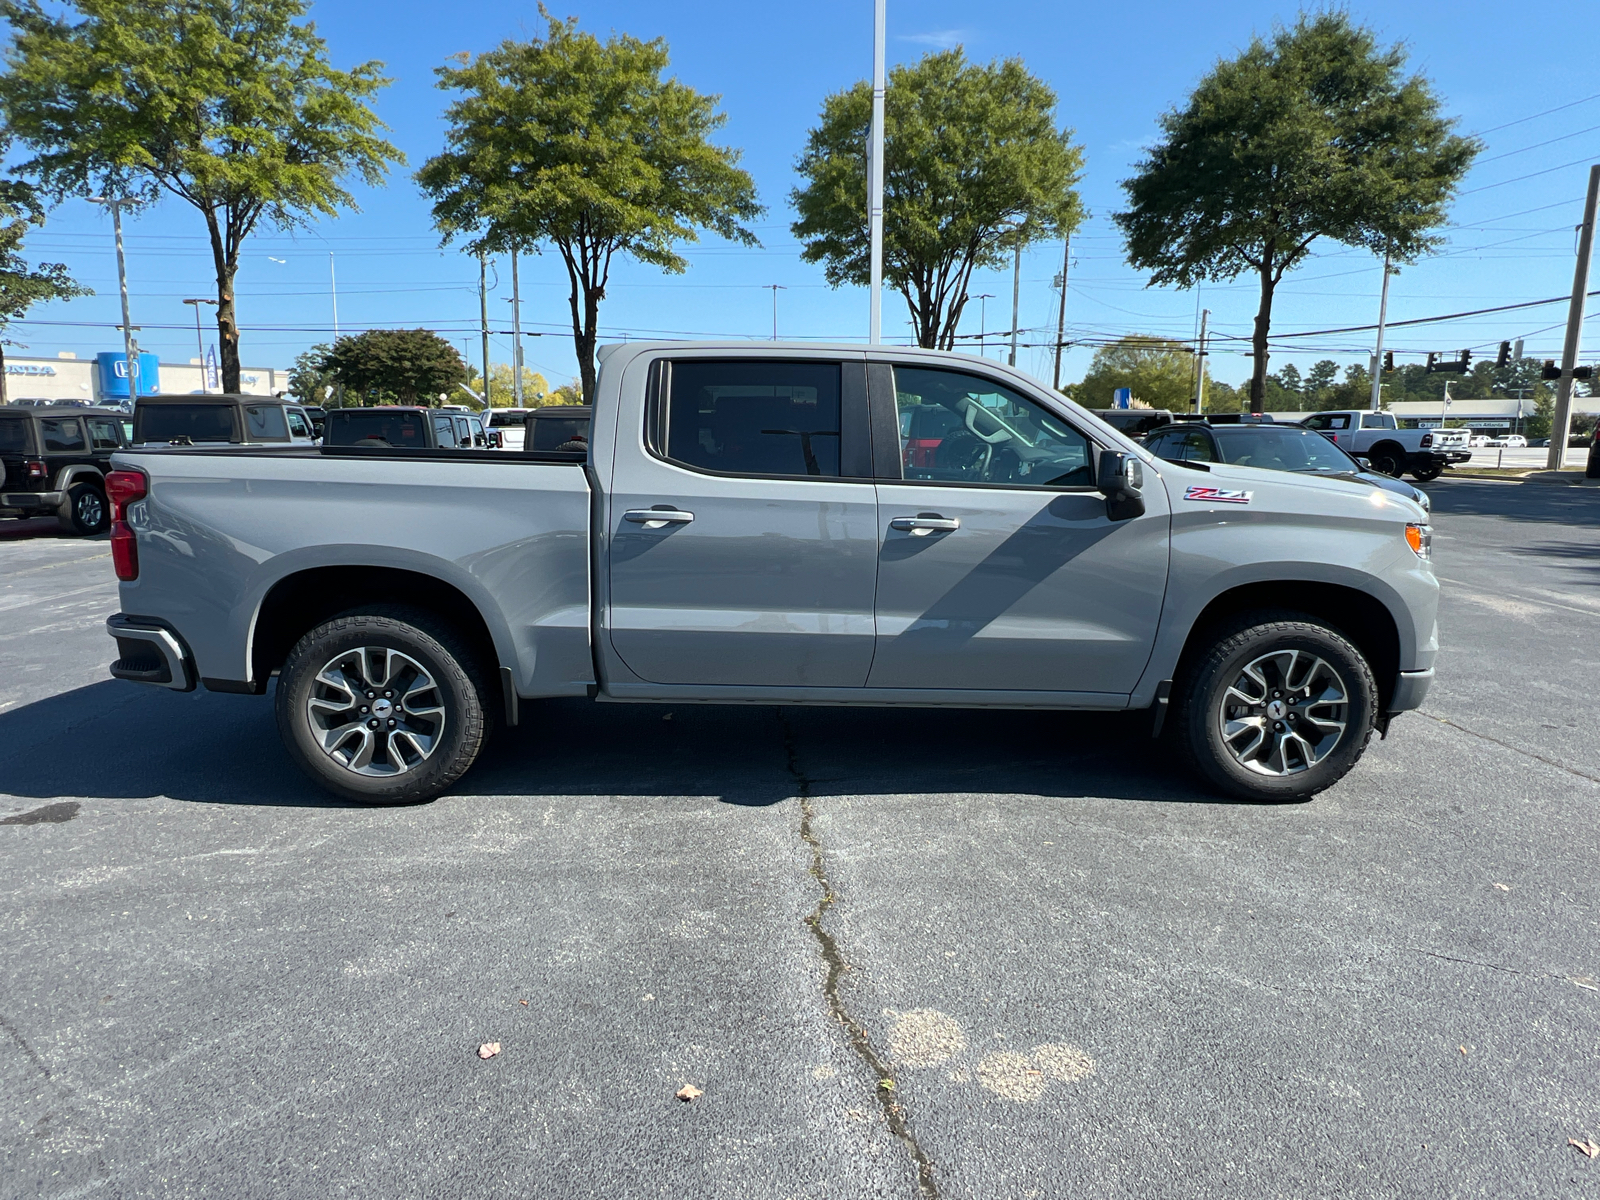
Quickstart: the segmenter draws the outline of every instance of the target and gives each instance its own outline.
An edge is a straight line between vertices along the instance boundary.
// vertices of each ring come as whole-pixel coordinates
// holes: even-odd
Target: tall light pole
[[[512,296],[511,301],[513,309],[513,339],[514,337],[512,370],[513,380],[513,404],[519,408],[523,407],[522,355],[523,351],[521,340],[520,317],[520,298],[517,250],[513,247],[511,251]]]
[[[200,305],[207,304],[215,306],[218,302],[214,299],[198,298],[185,298],[182,303],[193,306],[196,320],[197,350],[203,394],[209,391],[205,370],[203,340],[200,315]]]
[[[133,206],[135,201],[124,198],[89,197],[89,202],[100,204],[110,209],[113,219],[125,342],[125,368],[127,375],[130,400],[136,400],[138,395],[138,352],[131,321],[124,248],[120,217],[121,209],[126,206]]]
[[[1580,230],[1574,281],[1552,424],[1552,434],[1547,459],[1547,470],[1560,470],[1565,454],[1570,428],[1571,400],[1585,306],[1586,292],[1597,217],[1597,205],[1600,201],[1600,164],[1594,164],[1590,170],[1583,220]]]
[[[868,160],[868,204],[870,252],[869,343],[876,346],[881,343],[882,323],[881,304],[884,240],[884,130],[886,85],[885,56],[886,0],[874,0],[873,77],[872,108]]]
[[[1386,310],[1391,270],[1390,253],[1386,250],[1380,301],[1380,308],[1373,365],[1370,410],[1377,411],[1381,406],[1381,379],[1384,350],[1383,346],[1386,320]]]
[[[480,308],[483,392],[486,408],[490,407],[492,402],[491,391],[489,354],[490,356],[486,279],[486,264],[484,255],[480,252]]]
[[[777,293],[782,290],[787,290],[786,286],[773,284],[761,286],[772,291],[772,341],[778,341],[778,320]]]
[[[1023,223],[1015,225],[1016,240],[1014,253],[1013,299],[1008,366],[1016,367],[1018,341],[1018,329],[1020,322],[1020,272],[1023,240],[1022,235]]]

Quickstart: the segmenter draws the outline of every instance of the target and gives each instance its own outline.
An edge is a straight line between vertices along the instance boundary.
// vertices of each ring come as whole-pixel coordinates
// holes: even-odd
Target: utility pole
[[[520,409],[524,404],[522,371],[522,363],[523,349],[521,341],[520,316],[520,299],[517,250],[513,247],[511,251],[512,296],[513,318],[513,339],[514,337],[512,370],[513,380],[513,404]]]
[[[196,320],[197,350],[199,357],[196,361],[200,364],[201,390],[202,394],[207,393],[209,389],[207,384],[200,313],[200,305],[207,304],[215,306],[218,302],[214,299],[198,298],[186,298],[181,302],[193,306]]]
[[[1561,467],[1569,436],[1574,375],[1579,350],[1596,221],[1597,203],[1600,199],[1600,164],[1594,164],[1590,171],[1583,220],[1580,230],[1573,288],[1556,397],[1552,431],[1546,469],[1557,470]]]
[[[491,405],[490,356],[486,279],[486,264],[484,255],[480,251],[480,313],[483,391],[486,410]]]
[[[109,199],[101,197],[88,197],[90,202],[100,204],[110,209],[113,217],[115,243],[118,267],[125,346],[125,368],[127,375],[130,401],[138,398],[138,349],[134,339],[131,321],[124,248],[120,217],[121,209],[125,206],[132,206],[134,201],[127,199]]]
[[[778,339],[778,322],[777,293],[782,290],[787,290],[786,286],[773,284],[774,285],[760,285],[772,291],[772,339],[775,343]]]
[[[1063,269],[1059,281],[1060,291],[1057,334],[1054,359],[1053,387],[1059,393],[1060,387],[1061,366],[1064,338],[1064,320],[1070,258],[1070,233],[1064,237]]]
[[[1016,367],[1020,302],[1020,277],[1022,250],[1022,225],[1017,225],[1016,230],[1017,238],[1014,251],[1013,302],[1008,366]]]
[[[1198,379],[1196,397],[1194,403],[1194,413],[1199,414],[1204,412],[1206,369],[1205,360],[1207,356],[1206,345],[1209,309],[1202,309],[1196,358]]]
[[[1372,384],[1370,398],[1370,410],[1377,411],[1381,406],[1381,379],[1383,364],[1384,340],[1387,300],[1391,270],[1390,252],[1386,250],[1383,268],[1383,277],[1380,300],[1380,308],[1372,373]]]
[[[884,237],[884,132],[886,85],[885,58],[886,23],[886,0],[874,0],[873,75],[872,106],[868,161],[868,194],[870,251],[869,344],[881,344],[881,313]]]

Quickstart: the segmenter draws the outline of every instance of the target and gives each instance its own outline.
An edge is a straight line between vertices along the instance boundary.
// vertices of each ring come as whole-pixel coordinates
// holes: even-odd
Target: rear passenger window
[[[449,417],[435,416],[433,422],[440,448],[453,448],[457,446],[457,442],[452,421]]]
[[[87,448],[82,428],[77,419],[44,419],[40,421],[40,430],[45,452],[81,452]]]
[[[671,364],[666,407],[665,452],[667,458],[690,467],[730,474],[839,477],[840,473],[841,387],[840,366],[834,363],[751,361],[681,361]]]
[[[121,445],[120,432],[121,422],[115,418],[90,418],[87,423],[93,449],[99,451],[116,449]]]
[[[246,424],[246,438],[250,441],[281,441],[288,440],[289,435],[283,408],[276,405],[247,405],[244,409]]]

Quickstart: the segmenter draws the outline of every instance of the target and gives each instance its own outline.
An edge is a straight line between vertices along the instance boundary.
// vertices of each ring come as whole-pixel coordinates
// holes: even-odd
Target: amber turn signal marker
[[[1405,528],[1405,536],[1409,546],[1418,556],[1425,559],[1431,557],[1431,527],[1417,524],[1408,524]]]

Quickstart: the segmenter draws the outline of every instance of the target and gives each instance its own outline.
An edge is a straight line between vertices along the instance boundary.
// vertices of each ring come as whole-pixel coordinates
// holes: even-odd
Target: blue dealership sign
[[[96,354],[99,389],[101,397],[126,398],[133,394],[129,386],[126,354],[121,351],[109,351]],[[134,363],[138,395],[150,395],[159,392],[159,360],[155,353],[139,352]]]
[[[1114,407],[1120,409],[1126,409],[1131,408],[1132,394],[1131,388],[1124,387],[1114,389]]]

